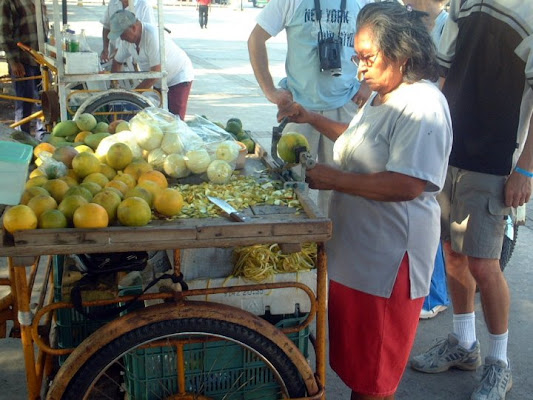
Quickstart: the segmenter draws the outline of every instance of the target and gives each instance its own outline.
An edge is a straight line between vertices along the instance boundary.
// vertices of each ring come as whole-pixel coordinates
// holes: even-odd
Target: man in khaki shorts
[[[412,369],[428,373],[438,373],[453,368],[473,371],[481,364],[480,345],[476,338],[474,305],[476,285],[480,291],[483,311],[489,334],[488,346],[480,383],[471,395],[470,400],[504,400],[512,385],[511,364],[507,356],[508,326],[510,300],[509,289],[499,264],[505,228],[505,218],[515,208],[528,202],[532,192],[533,164],[533,37],[533,3],[520,0],[451,0],[449,16],[439,46],[438,56],[445,80],[442,89],[450,106],[454,136],[446,184],[439,198],[442,211],[442,236],[446,259],[447,279],[453,307],[453,330],[448,336],[426,352],[411,359]]]

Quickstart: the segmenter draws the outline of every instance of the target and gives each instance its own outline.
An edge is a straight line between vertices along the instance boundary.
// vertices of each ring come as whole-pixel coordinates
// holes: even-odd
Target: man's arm
[[[532,178],[513,170],[510,175],[506,183],[505,190],[505,202],[506,206],[518,207],[528,202],[530,199],[532,191]],[[529,128],[524,147],[518,160],[516,166],[524,171],[533,172],[533,115],[532,113],[529,123]]]
[[[269,69],[269,64],[266,46],[266,42],[271,36],[261,26],[256,25],[250,35],[248,42],[248,47],[250,60],[257,82],[268,100],[277,105],[280,110],[289,107],[293,100],[292,95],[289,91],[276,88],[273,82],[273,79]]]
[[[154,84],[159,80],[155,78],[150,78],[142,81],[140,83],[136,88],[137,89],[147,89],[152,88]],[[150,71],[156,72],[160,72],[161,70],[161,66],[160,64],[150,68]]]
[[[110,31],[111,30],[104,28],[102,29],[103,49],[101,53],[100,58],[102,62],[108,62],[109,60],[109,51],[108,53],[109,45],[109,40],[108,35]]]

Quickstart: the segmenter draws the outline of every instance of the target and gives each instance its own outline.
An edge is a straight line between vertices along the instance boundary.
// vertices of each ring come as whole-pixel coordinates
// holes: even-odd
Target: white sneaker
[[[439,313],[447,309],[447,306],[442,305],[438,305],[429,310],[422,309],[420,313],[420,319],[430,319],[434,317]]]

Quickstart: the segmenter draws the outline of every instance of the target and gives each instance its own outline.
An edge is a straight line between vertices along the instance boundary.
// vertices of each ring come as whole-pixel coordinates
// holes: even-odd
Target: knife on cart
[[[207,198],[214,204],[220,208],[228,214],[231,219],[237,222],[246,222],[250,219],[242,213],[238,211],[232,206],[224,200],[219,198],[207,195]]]

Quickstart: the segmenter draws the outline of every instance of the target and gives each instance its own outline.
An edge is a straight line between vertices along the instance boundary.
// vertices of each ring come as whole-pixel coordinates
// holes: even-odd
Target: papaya
[[[90,135],[88,135],[83,142],[94,150],[97,148],[101,140],[102,140],[106,137],[110,136],[110,133],[106,132],[97,132],[99,133],[94,133]]]
[[[80,130],[75,122],[71,120],[65,120],[67,121],[62,121],[56,124],[53,129],[52,134],[53,136],[60,137],[68,137],[74,135],[75,135],[80,132]]]
[[[288,163],[296,163],[300,161],[297,159],[296,150],[298,148],[304,148],[308,151],[310,148],[309,144],[307,140],[303,135],[299,133],[291,132],[292,133],[283,134],[279,141],[277,145],[277,150],[279,157]]]

